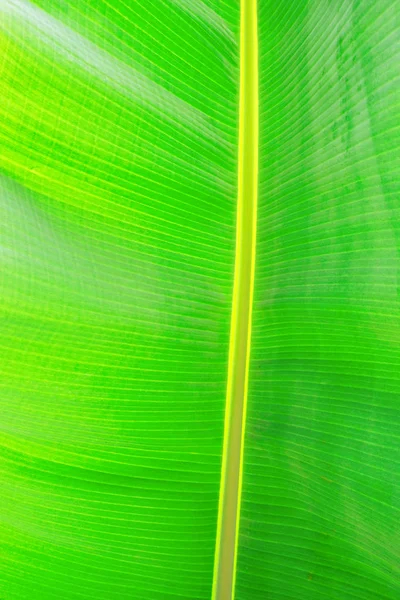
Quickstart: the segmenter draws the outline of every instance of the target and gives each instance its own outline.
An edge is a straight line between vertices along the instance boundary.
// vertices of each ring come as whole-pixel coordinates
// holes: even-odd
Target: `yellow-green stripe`
[[[239,123],[238,192],[236,250],[229,357],[223,456],[213,587],[213,600],[231,600],[234,595],[237,547],[241,492],[243,455],[251,332],[251,326],[256,240],[257,191],[258,185],[258,50],[257,27],[257,0],[241,0],[240,51],[240,98]]]

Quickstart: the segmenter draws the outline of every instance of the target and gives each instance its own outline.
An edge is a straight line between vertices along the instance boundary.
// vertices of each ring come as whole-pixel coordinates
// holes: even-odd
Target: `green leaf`
[[[280,2],[259,0],[260,140],[260,172],[255,289],[240,536],[236,588],[236,600],[394,600],[400,598],[400,460],[399,445],[400,425],[399,232],[399,77],[400,5],[390,0]]]
[[[398,600],[400,593],[400,439],[399,266],[399,4],[393,0],[84,0],[1,0],[0,5],[0,187],[1,283],[0,318],[0,599],[13,600]]]

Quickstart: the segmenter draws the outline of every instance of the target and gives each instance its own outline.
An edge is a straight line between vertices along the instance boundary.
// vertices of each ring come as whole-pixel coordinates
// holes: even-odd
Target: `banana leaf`
[[[0,369],[0,596],[1,600],[394,600],[400,599],[400,231],[399,210],[400,4],[393,0],[0,0],[0,236]]]

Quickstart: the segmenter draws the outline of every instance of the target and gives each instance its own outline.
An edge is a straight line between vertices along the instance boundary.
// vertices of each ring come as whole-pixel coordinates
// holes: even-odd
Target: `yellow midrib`
[[[247,398],[255,260],[258,177],[258,50],[257,27],[257,0],[241,0],[240,15],[240,97],[239,120],[238,187],[236,250],[229,355],[223,454],[213,587],[212,600],[233,600],[234,594],[242,479],[242,470]]]

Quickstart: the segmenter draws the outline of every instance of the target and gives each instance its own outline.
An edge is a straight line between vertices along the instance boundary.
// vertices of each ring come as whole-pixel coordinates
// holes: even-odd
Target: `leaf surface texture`
[[[6,600],[209,600],[212,594],[220,492],[236,248],[240,101],[240,2],[231,0],[0,0],[0,238],[0,359],[0,597]],[[399,5],[393,0],[258,0],[259,160],[256,260],[240,519],[238,530],[235,600],[398,600],[400,595],[399,476],[399,181]]]

